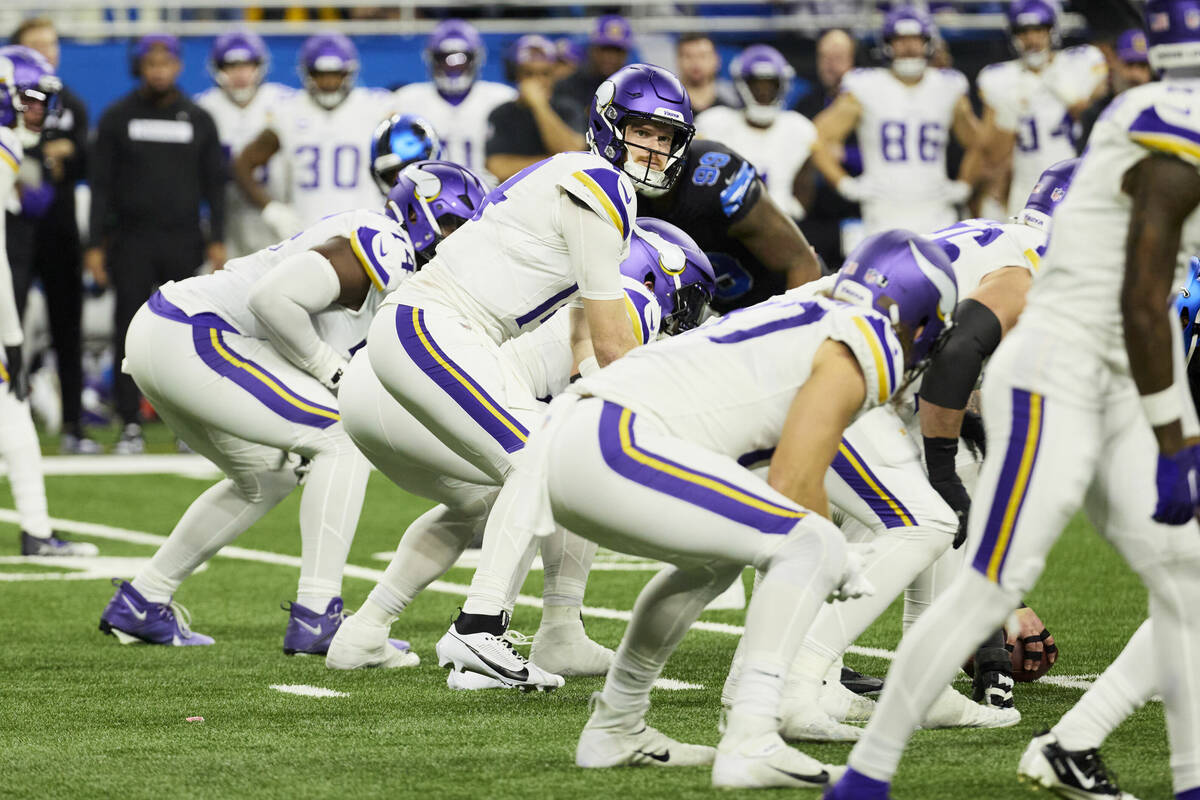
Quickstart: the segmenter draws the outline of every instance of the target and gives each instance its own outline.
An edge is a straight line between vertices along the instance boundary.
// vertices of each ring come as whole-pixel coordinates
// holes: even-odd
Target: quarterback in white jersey
[[[209,59],[209,70],[216,84],[197,95],[194,100],[213,117],[227,159],[231,162],[267,125],[268,111],[282,100],[294,94],[294,90],[281,84],[263,81],[269,64],[269,54],[261,37],[249,32],[239,31],[220,35],[214,42]],[[225,244],[230,259],[255,252],[272,244],[279,238],[263,220],[259,209],[250,204],[234,182],[226,188]],[[286,199],[287,186],[284,159],[277,155],[257,171],[258,179],[273,200]]]
[[[284,653],[324,654],[342,618],[341,578],[361,508],[369,467],[342,427],[335,395],[349,357],[363,345],[369,324],[382,299],[417,268],[408,234],[392,215],[363,210],[332,215],[294,237],[259,252],[228,262],[223,271],[165,285],[139,310],[129,328],[125,368],[177,436],[219,467],[227,477],[196,499],[151,561],[132,582],[121,583],[101,618],[101,628],[123,641],[181,645],[210,645],[213,639],[190,631],[169,606],[173,593],[187,576],[286,497],[307,477],[300,506],[301,566],[299,586],[284,639]]]
[[[981,470],[969,526],[965,568],[908,633],[897,654],[880,704],[833,798],[883,797],[921,712],[983,634],[1001,624],[1038,579],[1057,536],[1080,508],[1137,572],[1149,591],[1154,653],[1144,668],[1157,671],[1166,711],[1176,798],[1200,797],[1200,678],[1191,665],[1200,662],[1200,532],[1195,521],[1197,453],[1183,443],[1199,429],[1183,372],[1183,355],[1167,303],[1191,256],[1200,246],[1200,89],[1194,76],[1200,63],[1200,39],[1194,21],[1200,13],[1196,0],[1150,0],[1146,9],[1151,65],[1165,70],[1163,81],[1125,91],[1096,125],[1069,192],[1055,214],[1055,231],[1021,319],[990,360],[982,394],[989,449]]]
[[[532,436],[528,451],[496,503],[523,500],[526,524],[537,534],[549,531],[551,520],[611,548],[671,563],[639,595],[633,617],[575,752],[579,767],[713,764],[713,784],[728,787],[821,787],[831,778],[823,764],[785,746],[778,732],[783,675],[818,608],[855,572],[842,535],[830,521],[822,480],[846,425],[865,411],[888,402],[939,337],[956,301],[956,290],[949,262],[935,244],[907,232],[893,232],[868,239],[835,281],[833,296],[851,301],[774,299],[728,315],[717,323],[633,352],[616,364],[578,382],[553,403],[546,423]],[[747,564],[764,574],[747,613],[742,675],[719,749],[682,744],[645,725],[651,687],[671,653],[705,605],[739,577]],[[765,482],[743,464],[773,450],[772,466]],[[864,589],[855,577],[844,590],[854,595]],[[876,309],[889,307],[897,329]]]
[[[477,79],[477,74],[485,59],[486,50],[475,28],[462,20],[446,20],[437,26],[428,39],[423,55],[431,75],[431,81],[403,86],[393,94],[393,105],[398,112],[416,114],[428,120],[440,134],[443,144],[442,157],[481,175],[487,175],[484,166],[489,114],[498,106],[516,99],[517,91],[510,85]]]
[[[805,116],[783,107],[791,85],[793,70],[780,53],[769,45],[751,45],[731,65],[734,83],[745,104],[741,110],[717,105],[696,117],[697,133],[703,137],[715,140],[744,155],[754,166],[772,198],[792,219],[801,220],[807,211],[797,196],[806,190],[798,181],[808,161],[817,137],[816,128]]]
[[[967,96],[968,81],[959,71],[927,67],[927,58],[932,46],[932,25],[923,11],[901,7],[886,15],[882,37],[892,63],[887,67],[854,70],[843,77],[840,96],[814,120],[820,137],[813,156],[815,165],[842,196],[861,205],[866,234],[893,228],[927,231],[943,227],[959,219],[958,207],[968,199],[972,188],[963,180],[952,181],[947,175],[946,150],[949,134],[968,150],[976,144],[979,126]],[[852,131],[856,132],[863,162],[862,176],[851,178],[839,162],[842,144]]]
[[[1052,164],[1076,156],[1075,129],[1076,120],[1097,96],[1105,91],[1107,70],[1104,56],[1098,48],[1088,45],[1060,50],[1053,49],[1057,11],[1049,0],[1016,0],[1010,11],[1010,22],[1020,58],[985,67],[978,75],[979,91],[985,105],[984,122],[988,130],[988,148],[993,159],[1012,162],[1007,209],[1011,215],[1018,214],[1040,174]]]
[[[262,218],[278,239],[289,237],[328,215],[353,209],[376,207],[378,196],[371,170],[371,133],[390,110],[390,95],[382,91],[355,86],[359,58],[352,42],[338,33],[310,37],[301,49],[299,67],[306,89],[292,94],[268,109],[264,128],[245,146],[234,162],[234,178],[250,204],[262,210]],[[277,153],[286,171],[286,199],[274,199],[256,177],[257,170],[267,165]]]

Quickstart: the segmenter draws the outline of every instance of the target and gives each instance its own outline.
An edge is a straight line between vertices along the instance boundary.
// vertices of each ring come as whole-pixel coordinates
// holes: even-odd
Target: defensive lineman
[[[362,347],[369,323],[381,300],[417,268],[409,238],[394,216],[362,210],[332,215],[293,238],[228,264],[223,271],[164,285],[136,315],[128,333],[128,355],[124,366],[178,437],[222,469],[227,477],[195,500],[150,563],[132,582],[121,582],[101,618],[101,630],[115,634],[122,643],[143,642],[171,645],[208,645],[214,639],[191,631],[170,602],[176,589],[189,574],[289,495],[306,475],[300,507],[301,576],[284,641],[284,653],[324,653],[342,619],[341,576],[360,513],[369,468],[340,423],[335,394],[350,354]]]
[[[1167,302],[1191,253],[1200,248],[1200,126],[1200,92],[1193,76],[1200,63],[1200,36],[1193,23],[1200,13],[1197,0],[1151,0],[1146,7],[1152,64],[1165,71],[1163,82],[1130,89],[1096,126],[1070,192],[1056,214],[1055,233],[1019,324],[993,355],[983,387],[983,411],[990,447],[982,469],[970,524],[967,568],[914,626],[900,647],[878,710],[850,758],[850,769],[831,794],[835,798],[883,798],[917,717],[983,634],[999,625],[1039,577],[1047,553],[1073,513],[1081,507],[1142,578],[1149,591],[1156,666],[1166,708],[1176,798],[1200,798],[1200,679],[1194,667],[1200,657],[1200,621],[1193,612],[1200,599],[1200,532],[1196,524],[1196,452],[1182,441],[1197,430]]]

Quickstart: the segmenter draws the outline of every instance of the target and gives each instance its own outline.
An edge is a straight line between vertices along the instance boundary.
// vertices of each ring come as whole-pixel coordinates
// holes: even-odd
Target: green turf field
[[[51,570],[0,562],[0,575],[23,574],[23,580],[0,583],[0,797],[116,796],[423,797],[433,798],[690,797],[711,793],[707,769],[579,770],[572,765],[575,739],[586,718],[587,699],[602,679],[569,679],[564,688],[550,695],[523,695],[514,691],[450,692],[432,651],[462,599],[450,593],[430,593],[420,597],[394,628],[426,661],[414,670],[329,673],[320,659],[284,657],[280,648],[287,616],[278,603],[293,598],[297,570],[291,566],[221,557],[184,584],[176,598],[193,613],[193,628],[217,638],[211,648],[122,647],[96,630],[99,615],[114,589],[104,580],[30,580]],[[1055,636],[1063,653],[1053,675],[1095,675],[1115,656],[1145,615],[1145,593],[1112,550],[1078,523],[1060,541],[1041,586],[1030,600]],[[1032,795],[1015,781],[1016,762],[1030,736],[1055,721],[1080,695],[1079,689],[1035,684],[1017,687],[1023,723],[1006,731],[918,731],[906,756],[894,790],[898,800],[996,799]],[[48,477],[51,513],[56,517],[163,535],[208,482],[171,476]],[[736,641],[732,635],[692,631],[663,674],[705,688],[654,692],[650,723],[683,740],[716,744],[719,692]],[[1106,749],[1107,760],[1125,789],[1146,800],[1171,796],[1162,706],[1154,702],[1116,731]],[[404,494],[374,474],[350,562],[369,569],[384,569],[372,554],[392,549],[401,531],[429,504]],[[243,549],[298,556],[297,495],[236,542]],[[594,572],[587,594],[587,605],[627,611],[651,572]],[[859,644],[893,650],[899,629],[899,609],[895,607]],[[149,557],[154,546],[93,537],[105,557]],[[308,684],[347,693],[346,697],[316,698],[280,694],[271,684]],[[605,645],[616,646],[625,623],[591,617],[588,631]],[[348,608],[356,608],[374,583],[348,576],[343,590]],[[0,558],[18,555],[17,526],[0,522]],[[825,761],[843,763],[850,745],[813,745],[807,751]],[[537,609],[518,606],[513,627],[531,634],[539,622]],[[881,675],[887,661],[850,655],[848,664]],[[741,624],[740,612],[708,612],[704,619]],[[454,568],[445,580],[465,585],[470,572]],[[542,575],[534,572],[524,593],[538,595]],[[5,481],[0,481],[0,507],[13,508]]]

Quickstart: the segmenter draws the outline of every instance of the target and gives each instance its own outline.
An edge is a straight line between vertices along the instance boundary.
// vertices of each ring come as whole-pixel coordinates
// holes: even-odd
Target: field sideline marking
[[[159,546],[168,538],[161,535],[87,522],[52,518],[51,523],[55,529],[76,534],[137,544]],[[217,553],[218,557],[300,568],[300,557],[228,545]],[[1087,689],[1095,676],[1046,675],[1040,682],[1068,688]],[[691,625],[694,630],[740,636],[744,630],[743,626],[699,620]],[[585,606],[582,610],[584,614],[595,617],[630,622],[631,611]],[[465,597],[470,586],[436,579],[427,587],[428,591]],[[346,576],[377,582],[385,573],[381,570],[347,564],[345,570]],[[894,651],[878,648],[850,646],[848,653],[890,660],[894,659]],[[541,598],[518,594],[516,604],[541,609],[543,604]],[[13,510],[0,508],[0,522],[19,523],[19,515]]]

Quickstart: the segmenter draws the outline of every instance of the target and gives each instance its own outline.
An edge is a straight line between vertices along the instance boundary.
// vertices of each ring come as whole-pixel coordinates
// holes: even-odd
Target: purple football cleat
[[[290,602],[281,603],[281,608],[290,612],[290,616],[284,640],[283,650],[286,655],[304,654],[309,655],[326,655],[334,635],[340,627],[346,616],[342,598],[336,597],[331,600],[323,613],[316,612],[298,603]],[[405,640],[388,639],[389,644],[394,648],[401,651],[408,651],[411,645]]]
[[[154,603],[145,599],[129,582],[113,578],[113,584],[119,587],[102,614],[99,625],[101,631],[115,636],[121,644],[143,643],[173,646],[201,646],[214,644],[213,638],[191,631],[189,627],[190,617],[186,609],[174,603]]]
[[[837,783],[826,790],[823,796],[823,800],[890,800],[889,783],[870,778],[852,769],[848,769]]]
[[[53,532],[46,539],[34,536],[25,531],[21,531],[21,550],[23,556],[73,556],[92,557],[98,554],[98,549],[94,544],[63,539]]]

